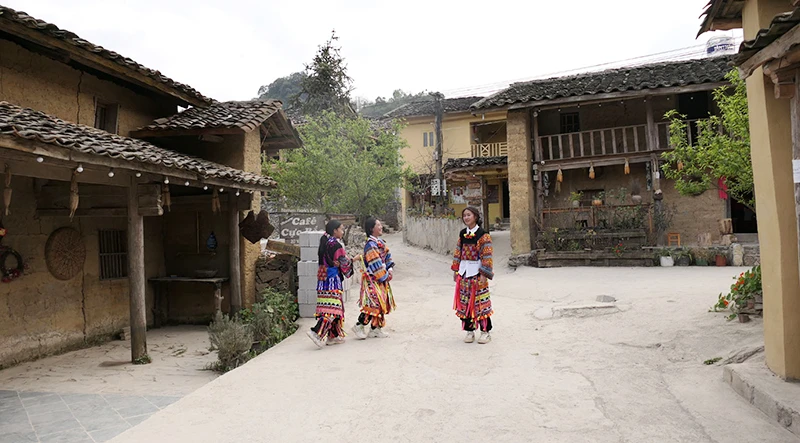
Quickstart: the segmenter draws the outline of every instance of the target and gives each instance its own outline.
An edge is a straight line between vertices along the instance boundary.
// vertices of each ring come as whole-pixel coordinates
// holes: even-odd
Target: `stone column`
[[[530,110],[524,109],[509,111],[507,117],[508,167],[511,242],[512,254],[519,254],[529,253],[532,249],[532,243],[535,230],[533,219],[535,213],[534,202],[534,187],[532,173],[532,155]]]
[[[764,308],[764,333],[766,358],[769,368],[779,376],[789,379],[800,379],[800,320],[800,276],[798,270],[798,248],[792,167],[792,147],[790,109],[790,101],[775,99],[772,81],[763,75],[763,71],[759,67],[747,80],[747,89],[750,123],[751,146],[761,253]],[[745,39],[752,39],[759,29],[768,27],[773,17],[778,13],[789,9],[789,3],[782,0],[751,0],[746,3],[743,15]]]

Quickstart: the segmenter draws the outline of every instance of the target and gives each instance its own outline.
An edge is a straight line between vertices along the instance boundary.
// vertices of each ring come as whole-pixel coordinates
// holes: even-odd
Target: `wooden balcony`
[[[547,162],[563,163],[567,161],[583,159],[587,161],[604,159],[610,157],[624,157],[628,156],[645,157],[652,153],[670,149],[669,144],[669,122],[661,122],[653,125],[655,132],[651,140],[647,124],[601,129],[571,133],[539,136],[538,141],[541,147],[542,159]],[[686,123],[691,129],[688,133],[689,142],[693,142],[693,134],[696,130],[695,120],[691,120]]]
[[[489,143],[471,144],[471,157],[491,157],[508,156],[508,146],[507,142],[500,142],[496,143]]]

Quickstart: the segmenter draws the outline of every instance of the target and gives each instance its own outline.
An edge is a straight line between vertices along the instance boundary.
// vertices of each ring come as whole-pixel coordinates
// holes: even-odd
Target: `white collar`
[[[479,228],[480,227],[476,224],[474,228],[470,229],[471,228],[467,228],[467,232],[471,234],[475,234],[476,232]]]

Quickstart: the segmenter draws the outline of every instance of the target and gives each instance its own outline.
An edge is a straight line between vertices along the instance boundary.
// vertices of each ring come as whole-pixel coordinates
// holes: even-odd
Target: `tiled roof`
[[[204,96],[199,92],[187,85],[175,81],[165,76],[158,71],[150,69],[126,57],[85,40],[70,31],[60,29],[55,25],[35,18],[22,11],[17,11],[4,6],[0,6],[0,25],[6,20],[21,25],[38,32],[48,37],[58,39],[86,52],[100,56],[113,62],[128,70],[133,71],[162,83],[170,88],[192,97],[206,104],[214,102],[209,98]],[[3,31],[14,32],[7,29]]]
[[[709,0],[701,16],[703,20],[702,24],[697,36],[699,36],[705,32],[720,28],[712,26],[715,19],[732,19],[741,18],[743,8],[746,0]]]
[[[399,118],[417,116],[426,116],[435,114],[435,102],[432,100],[418,101],[408,103],[389,112],[385,116],[388,118]],[[444,113],[464,112],[469,111],[471,105],[483,97],[472,97],[467,97],[444,99],[442,102]]]
[[[791,29],[800,23],[800,8],[797,8],[792,11],[780,14],[774,17],[769,27],[758,31],[754,39],[742,42],[738,53],[735,57],[734,62],[737,66],[745,62],[757,53],[785,34]]]
[[[127,161],[161,166],[185,171],[197,174],[199,180],[211,178],[229,181],[234,185],[238,183],[261,188],[274,187],[276,183],[271,178],[251,173],[158,147],[142,140],[120,136],[87,126],[73,124],[37,111],[0,101],[0,136],[12,136],[54,145],[73,150],[81,153],[120,159]]]
[[[216,103],[206,107],[193,107],[167,118],[161,118],[156,120],[151,124],[140,129],[149,131],[158,130],[191,129],[202,129],[239,128],[246,132],[252,131],[282,108],[281,102],[276,100],[268,100],[266,101],[235,101]]]
[[[713,83],[725,81],[725,76],[731,69],[729,56],[723,56],[681,61],[664,62],[627,68],[622,68],[512,84],[509,88],[488,97],[472,105],[472,109],[481,109],[506,106],[520,103],[616,92],[633,91],[690,85],[694,84]]]
[[[507,156],[498,156],[494,157],[484,157],[462,158],[449,158],[442,169],[447,170],[465,168],[507,165]]]

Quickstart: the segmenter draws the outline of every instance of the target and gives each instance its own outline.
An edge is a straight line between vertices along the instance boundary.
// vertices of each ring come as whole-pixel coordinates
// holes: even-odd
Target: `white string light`
[[[39,156],[41,157],[37,157],[36,161],[39,163],[42,163],[44,161],[43,157]]]
[[[190,184],[189,180],[188,182],[187,180],[185,183],[185,186],[189,186]]]
[[[76,167],[76,172],[81,173],[85,170],[84,169],[82,165],[83,164],[79,164],[77,168]]]
[[[141,172],[136,172],[135,176],[138,178],[140,178],[142,176]]]
[[[170,183],[168,178],[166,176],[164,179],[164,184],[168,184]]]
[[[115,175],[114,169],[112,168],[111,168],[108,173],[108,177],[113,178]]]
[[[208,186],[206,184],[203,188],[203,190],[207,190],[206,191],[208,190]]]

